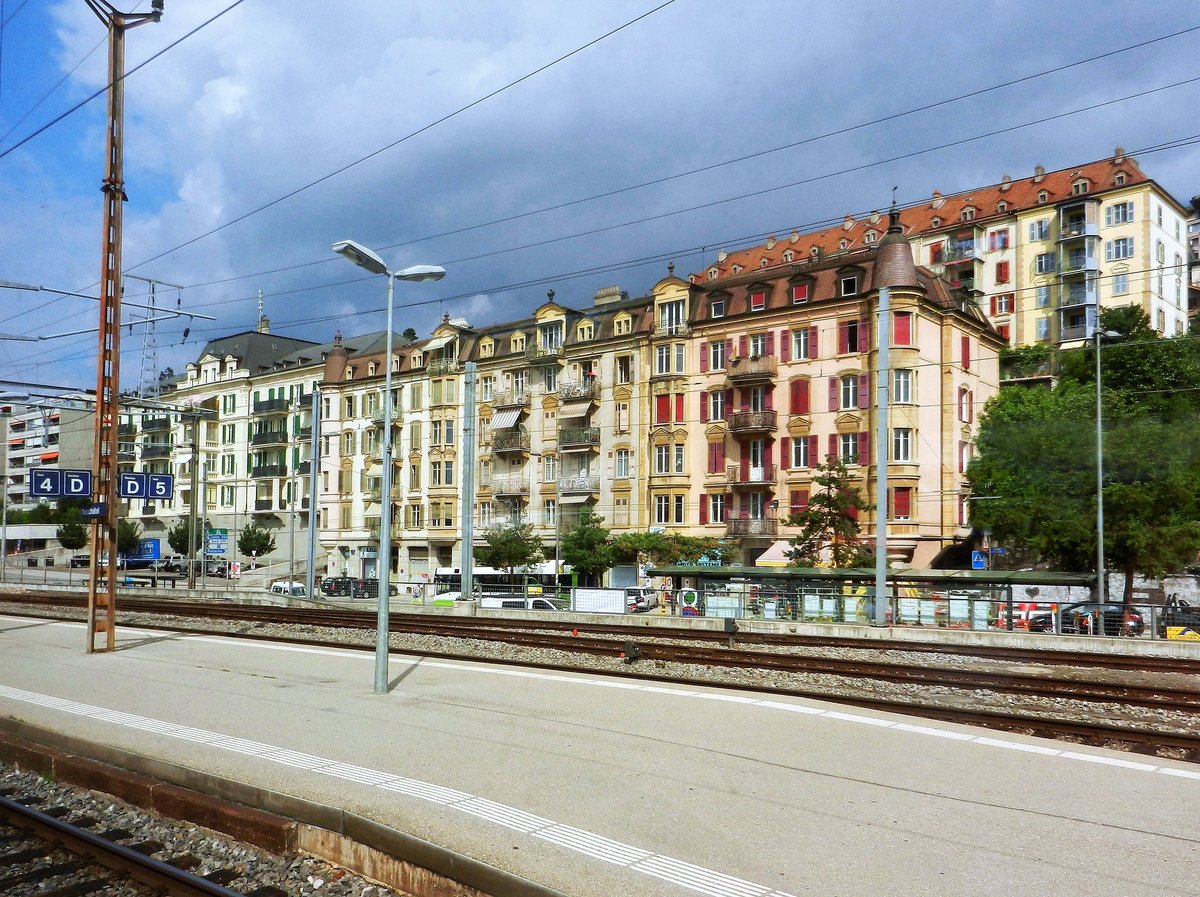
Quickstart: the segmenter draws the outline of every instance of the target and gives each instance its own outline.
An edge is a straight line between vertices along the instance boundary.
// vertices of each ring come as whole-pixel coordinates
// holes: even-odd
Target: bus
[[[568,597],[572,583],[571,569],[569,565],[562,565],[562,572],[555,576],[555,562],[548,561],[524,568],[519,568],[510,575],[508,571],[484,566],[475,566],[472,570],[475,595],[516,595],[523,596],[542,595],[553,598]],[[434,601],[444,594],[461,592],[461,567],[438,567],[434,575]]]

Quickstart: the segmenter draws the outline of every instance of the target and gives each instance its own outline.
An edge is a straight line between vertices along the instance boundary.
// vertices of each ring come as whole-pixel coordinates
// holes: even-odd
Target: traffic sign
[[[30,493],[40,498],[47,498],[60,497],[62,493],[62,471],[55,469],[32,469],[30,473]]]
[[[986,563],[985,552],[981,551],[972,551],[971,565],[973,570],[982,570],[986,569]]]

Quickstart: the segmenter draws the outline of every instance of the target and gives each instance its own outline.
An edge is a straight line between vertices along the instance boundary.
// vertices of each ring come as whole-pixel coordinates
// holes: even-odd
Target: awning
[[[58,460],[59,454],[58,452],[47,452],[40,455],[40,460],[43,462],[53,462]]]
[[[792,565],[789,555],[791,545],[789,540],[778,540],[759,556],[755,562],[755,567],[787,567]]]
[[[525,409],[519,408],[514,409],[507,409],[499,411],[492,417],[491,430],[502,430],[512,428],[516,423],[521,413]]]
[[[563,403],[558,412],[558,419],[569,418],[578,418],[586,415],[592,404],[591,399],[586,400],[576,400]]]
[[[568,494],[560,497],[559,502],[564,505],[577,504],[582,504],[592,500],[592,494]]]
[[[455,338],[453,334],[445,336],[435,337],[429,340],[422,348],[423,352],[435,351],[444,347]]]

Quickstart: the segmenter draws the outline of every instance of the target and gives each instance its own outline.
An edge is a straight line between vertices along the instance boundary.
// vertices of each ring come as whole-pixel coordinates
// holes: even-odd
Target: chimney
[[[1035,168],[1033,180],[1033,183],[1040,183],[1044,180],[1045,174],[1044,166],[1038,164]]]
[[[931,206],[934,209],[939,209],[944,203],[944,198],[942,193],[938,190],[933,190]]]
[[[263,334],[269,334],[269,318],[264,315],[260,315],[260,316],[257,328],[257,332]]]
[[[847,214],[844,219],[843,225],[843,229],[847,231],[851,230],[854,225],[854,219],[851,214]]]
[[[1011,178],[1008,174],[1004,174],[1001,181],[1000,188],[1001,192],[1006,192],[1010,189],[1011,185]]]
[[[789,239],[792,244],[798,242],[800,236],[797,230],[793,230],[790,235]]]
[[[619,286],[611,286],[598,289],[594,295],[594,305],[602,305],[611,302],[619,301],[622,297],[622,293]]]
[[[1126,158],[1124,149],[1120,146],[1117,146],[1114,153],[1113,162],[1118,165],[1123,163]]]
[[[777,244],[777,239],[775,235],[771,234],[768,237],[766,241],[766,249],[770,250]]]
[[[718,262],[723,262],[727,260],[728,256],[728,252],[722,249],[718,252],[718,256],[717,258]]]

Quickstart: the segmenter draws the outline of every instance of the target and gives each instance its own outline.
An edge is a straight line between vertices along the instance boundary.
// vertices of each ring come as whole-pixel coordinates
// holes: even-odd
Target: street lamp
[[[1103,331],[1097,326],[1093,333],[1095,344],[1096,398],[1097,490],[1097,603],[1102,605],[1105,600],[1104,520],[1103,513],[1103,452],[1101,389],[1101,367],[1100,344],[1104,338],[1119,337],[1123,335],[1114,331]]]
[[[391,474],[392,344],[393,290],[395,279],[413,282],[437,281],[445,276],[443,267],[424,265],[413,266],[397,272],[390,271],[380,256],[370,249],[355,242],[347,240],[332,244],[333,251],[373,274],[384,275],[388,278],[385,350],[384,428],[381,452],[383,462],[382,489],[383,512],[381,516],[378,554],[377,599],[378,606],[374,688],[376,694],[386,694],[388,681],[388,657],[391,515]]]

